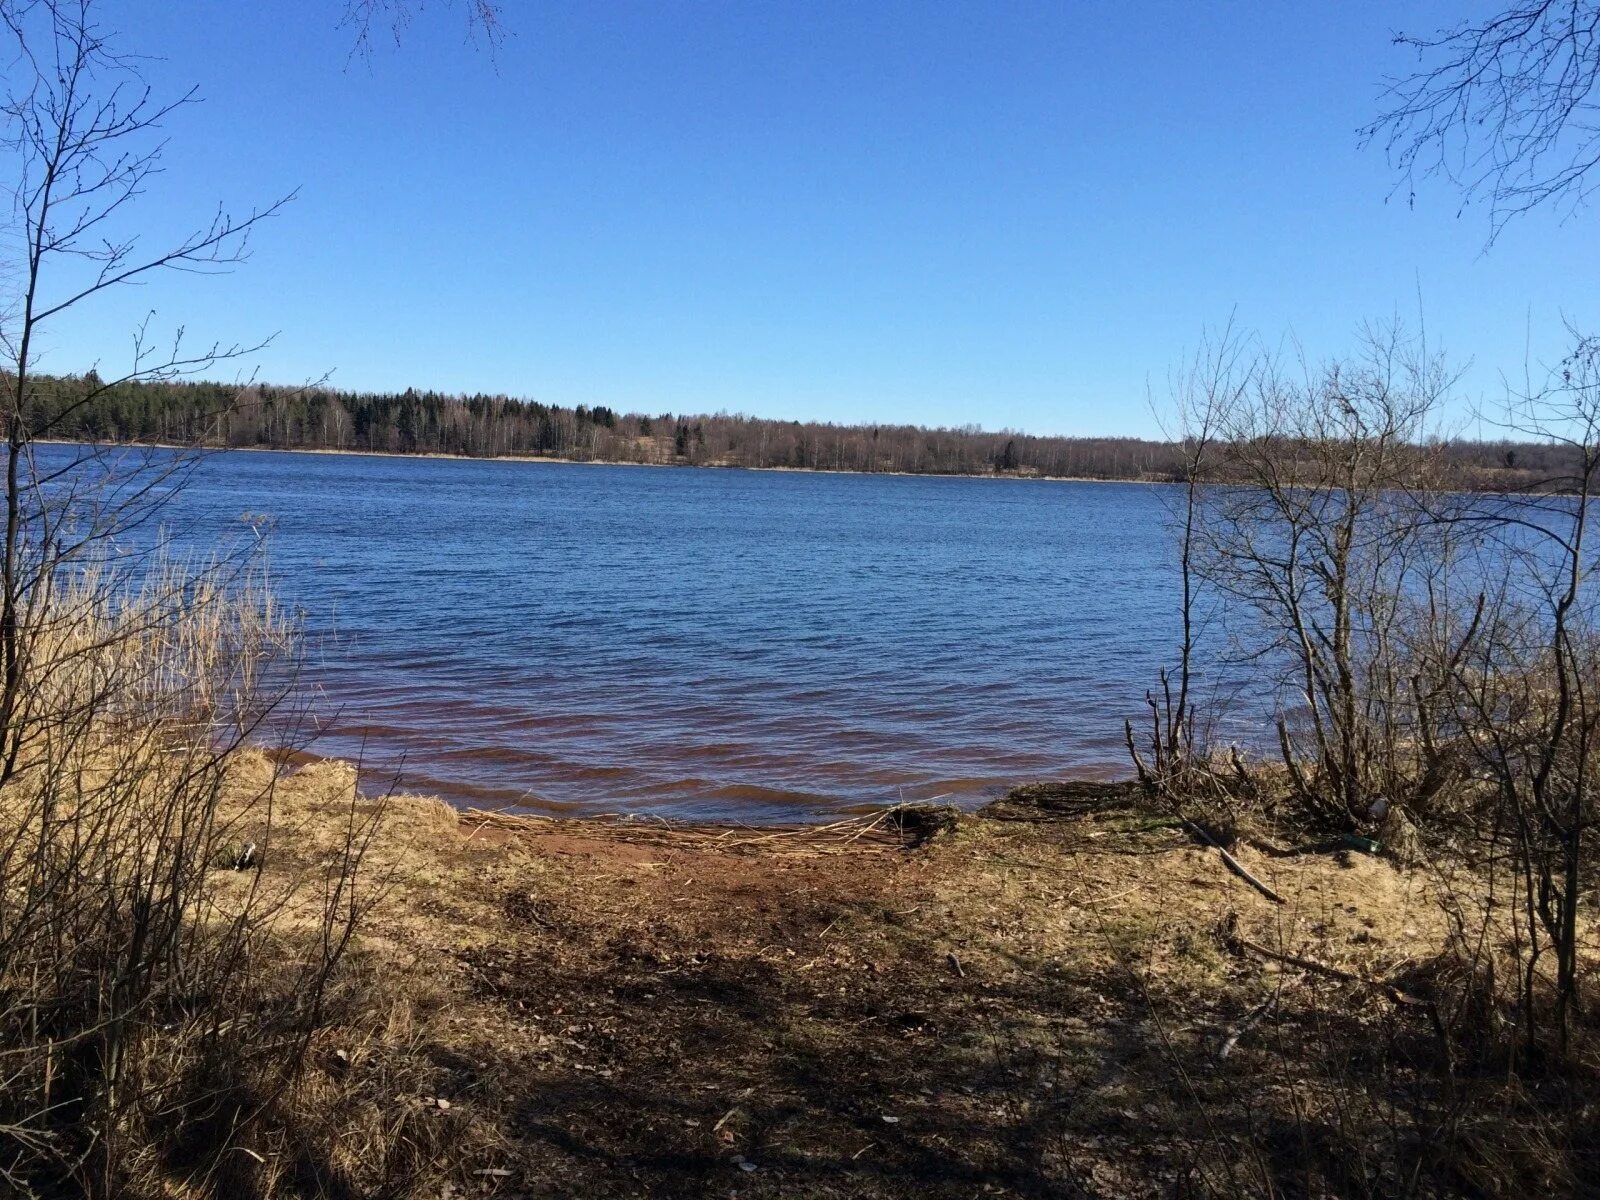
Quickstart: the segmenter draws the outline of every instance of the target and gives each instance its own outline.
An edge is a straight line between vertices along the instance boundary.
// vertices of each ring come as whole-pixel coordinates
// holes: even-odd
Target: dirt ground
[[[1425,875],[1352,851],[1276,856],[1238,845],[1238,860],[1282,896],[1273,904],[1174,822],[1141,810],[1129,788],[1102,784],[1025,788],[946,829],[900,828],[889,816],[813,831],[669,828],[646,822],[522,820],[456,813],[435,801],[395,799],[369,865],[384,888],[354,954],[355,974],[389,1004],[349,1010],[321,1048],[328,1105],[366,1106],[371,1145],[412,1147],[396,1193],[436,1196],[1106,1196],[1249,1194],[1266,1178],[1296,1179],[1291,1194],[1346,1194],[1390,1168],[1361,1160],[1362,1111],[1316,1103],[1328,1058],[1286,1048],[1338,1045],[1340,1079],[1404,1068],[1407,1039],[1426,1035],[1428,1014],[1382,987],[1437,950],[1442,932]],[[354,785],[346,765],[306,766],[281,788],[285,827],[314,831]],[[332,1157],[312,1169],[331,1194],[361,1195]],[[311,831],[299,844],[278,834],[277,869],[318,853]],[[1349,1046],[1369,1045],[1382,1064],[1349,1062]]]

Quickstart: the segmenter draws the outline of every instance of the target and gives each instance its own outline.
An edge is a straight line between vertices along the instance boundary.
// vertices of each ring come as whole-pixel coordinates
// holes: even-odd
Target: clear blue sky
[[[48,368],[119,367],[127,329],[146,310],[200,338],[278,337],[258,361],[262,378],[293,383],[325,374],[344,388],[486,391],[652,412],[731,410],[775,417],[1008,427],[1043,433],[1153,433],[1145,394],[1209,324],[1237,317],[1274,337],[1292,332],[1315,354],[1343,350],[1361,319],[1416,312],[1419,285],[1431,335],[1471,363],[1464,395],[1493,397],[1502,372],[1520,372],[1530,321],[1535,355],[1552,355],[1561,316],[1600,323],[1595,259],[1600,213],[1523,218],[1485,255],[1486,218],[1441,184],[1386,203],[1393,180],[1379,152],[1357,150],[1355,129],[1373,113],[1382,76],[1405,66],[1390,31],[1430,29],[1483,7],[1428,3],[1046,3],[860,0],[572,0],[506,3],[511,36],[493,59],[465,38],[462,15],[433,0],[394,46],[352,63],[340,0],[218,5],[207,0],[104,0],[104,21],[150,55],[158,88],[197,84],[205,101],[169,121],[168,171],[146,197],[142,220],[156,230],[300,189],[299,200],[260,233],[251,263],[223,279],[172,278],[98,306],[52,338]]]

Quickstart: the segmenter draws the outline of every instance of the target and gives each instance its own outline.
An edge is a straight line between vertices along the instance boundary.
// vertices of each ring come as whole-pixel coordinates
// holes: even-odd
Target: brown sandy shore
[[[1269,1170],[1280,1155],[1300,1194],[1349,1194],[1340,1174],[1366,1169],[1350,1139],[1382,1136],[1380,1103],[1345,1057],[1346,1097],[1309,1085],[1325,1048],[1427,1036],[1427,1019],[1376,986],[1437,952],[1442,931],[1423,876],[1359,853],[1274,855],[1239,844],[1237,856],[1285,899],[1277,906],[1230,873],[1216,852],[1139,805],[1131,787],[1100,783],[1031,786],[945,827],[879,815],[824,828],[781,830],[462,814],[432,799],[396,798],[367,864],[384,889],[355,950],[354,973],[372,999],[345,1009],[317,1047],[316,1108],[339,1136],[313,1165],[332,1195],[370,1195],[373,1177],[402,1172],[392,1195],[853,1197],[1230,1195],[1230,1173]],[[313,762],[282,783],[267,872],[310,870],[333,842],[355,778],[345,763]],[[241,764],[241,784],[254,788],[271,768],[253,753]],[[1331,969],[1327,975],[1258,952],[1274,948]]]

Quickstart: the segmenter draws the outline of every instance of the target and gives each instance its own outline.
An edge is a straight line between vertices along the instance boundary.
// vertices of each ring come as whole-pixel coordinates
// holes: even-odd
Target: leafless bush
[[[1595,757],[1600,728],[1600,604],[1591,576],[1596,562],[1589,528],[1600,471],[1600,342],[1574,333],[1574,347],[1536,390],[1513,396],[1507,421],[1514,427],[1568,448],[1575,466],[1571,474],[1534,493],[1478,498],[1456,519],[1484,533],[1497,552],[1499,569],[1476,641],[1452,674],[1459,728],[1491,800],[1479,825],[1491,858],[1511,863],[1513,884],[1505,900],[1517,916],[1508,942],[1515,964],[1522,1037],[1530,1051],[1539,1048],[1541,1027],[1548,1027],[1563,1051],[1570,1041],[1583,976],[1581,899],[1593,885],[1593,833],[1596,811]]]
[[[1275,698],[1277,765],[1297,806],[1315,822],[1351,829],[1373,824],[1393,805],[1423,811],[1462,769],[1459,749],[1450,737],[1452,671],[1478,627],[1477,591],[1462,601],[1456,566],[1467,550],[1469,529],[1441,518],[1441,489],[1450,479],[1430,426],[1451,381],[1441,359],[1398,327],[1369,331],[1355,357],[1292,373],[1273,355],[1244,353],[1245,341],[1233,334],[1203,353],[1175,390],[1190,459],[1186,489],[1177,509],[1182,629],[1175,688],[1165,675],[1152,701],[1153,729],[1143,748],[1128,740],[1143,778],[1194,787],[1257,792],[1236,753],[1223,762],[1216,747],[1200,747],[1194,738],[1198,612],[1225,633],[1234,672],[1250,677],[1253,692]]]
[[[259,1123],[299,1070],[326,992],[363,909],[356,872],[376,817],[353,813],[341,845],[312,877],[270,888],[248,867],[273,854],[272,783],[244,794],[228,785],[235,751],[280,707],[292,680],[292,632],[251,577],[225,562],[190,571],[165,561],[138,581],[102,562],[81,570],[36,610],[31,663],[39,682],[23,691],[28,727],[0,799],[0,1169],[22,1194],[71,1186],[93,1195],[135,1190],[156,1156],[187,1148],[179,1172],[218,1170],[265,1135]],[[238,849],[245,827],[257,841],[248,856]]]
[[[1255,366],[1251,359],[1252,340],[1238,332],[1231,323],[1207,337],[1185,367],[1168,381],[1176,428],[1168,432],[1182,456],[1181,492],[1169,511],[1175,533],[1181,631],[1175,671],[1161,670],[1156,688],[1147,693],[1148,722],[1141,738],[1131,719],[1125,722],[1125,741],[1142,787],[1183,820],[1203,819],[1214,825],[1231,825],[1238,793],[1253,793],[1255,787],[1235,747],[1230,747],[1226,762],[1209,735],[1213,714],[1197,701],[1199,683],[1196,656],[1207,614],[1200,571],[1208,491],[1217,485],[1218,459],[1226,448],[1218,443],[1220,424],[1240,403],[1254,382]]]
[[[1316,819],[1352,827],[1367,823],[1379,801],[1424,804],[1445,773],[1431,708],[1438,681],[1420,676],[1414,645],[1450,646],[1449,612],[1437,603],[1438,590],[1447,585],[1451,548],[1416,497],[1430,492],[1442,478],[1425,439],[1449,379],[1441,360],[1397,327],[1368,333],[1357,356],[1292,374],[1270,357],[1255,362],[1249,383],[1215,416],[1219,454],[1228,484],[1208,490],[1196,526],[1195,572],[1237,618],[1232,627],[1239,654],[1280,697],[1276,731],[1281,763],[1298,803]]]
[[[1439,1194],[1458,1188],[1511,1196],[1526,1179],[1556,1191],[1595,1182],[1580,1150],[1591,1131],[1597,1036],[1584,1001],[1592,969],[1596,743],[1600,736],[1600,598],[1594,587],[1589,515],[1600,473],[1600,344],[1575,332],[1573,348],[1540,385],[1511,398],[1506,425],[1516,435],[1548,442],[1572,468],[1511,495],[1470,494],[1452,488],[1431,423],[1451,380],[1439,360],[1393,330],[1368,338],[1359,357],[1290,377],[1275,362],[1257,357],[1209,418],[1212,478],[1179,508],[1184,574],[1182,688],[1162,692],[1152,712],[1185,711],[1167,696],[1194,696],[1192,614],[1197,590],[1222,613],[1229,635],[1226,662],[1259,695],[1275,695],[1276,763],[1250,770],[1255,789],[1232,788],[1231,802],[1283,792],[1315,827],[1393,835],[1416,824],[1422,869],[1448,929],[1434,955],[1374,988],[1346,971],[1321,973],[1393,1001],[1376,1020],[1352,1023],[1310,994],[1297,1038],[1278,1038],[1280,1083],[1303,1115],[1285,1159],[1325,1173],[1347,1160],[1361,1168],[1333,1190],[1368,1195]],[[1157,773],[1196,747],[1158,720],[1145,757],[1129,734],[1142,777],[1178,805],[1201,803],[1219,787],[1214,753],[1203,771]],[[1210,1134],[1197,1151],[1209,1161],[1244,1151],[1232,1134]],[[1305,969],[1306,961],[1285,947],[1278,961]],[[1277,1000],[1287,1021],[1292,992]]]

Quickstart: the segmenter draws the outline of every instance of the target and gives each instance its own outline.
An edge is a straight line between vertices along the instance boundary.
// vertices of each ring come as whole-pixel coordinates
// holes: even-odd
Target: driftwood
[[[931,809],[931,818],[915,805],[904,805],[823,825],[767,827],[678,823],[655,817],[554,817],[522,812],[471,809],[460,812],[459,823],[473,831],[485,828],[528,834],[564,834],[577,837],[608,838],[633,843],[738,854],[775,853],[804,856],[905,850],[932,836],[919,822],[954,823],[953,810]]]
[[[1268,885],[1251,873],[1228,851],[1213,838],[1203,827],[1192,821],[1185,820],[1182,825],[1205,844],[1217,850],[1226,866],[1235,874],[1272,902],[1283,905],[1286,901]]]
[[[1300,956],[1273,950],[1245,938],[1230,927],[1224,934],[1226,941],[1238,950],[1251,952],[1261,957],[1343,982],[1352,983],[1382,992],[1398,1006],[1420,1008],[1434,1014],[1437,1023],[1436,1006],[1432,1001],[1411,995],[1387,980],[1376,979]]]

